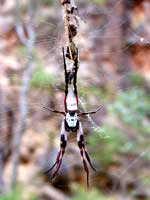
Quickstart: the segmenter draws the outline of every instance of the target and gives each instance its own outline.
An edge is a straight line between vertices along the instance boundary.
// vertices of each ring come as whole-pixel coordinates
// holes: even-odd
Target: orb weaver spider
[[[78,117],[83,115],[94,114],[99,111],[101,107],[94,111],[84,112],[80,112],[78,108],[78,100],[77,85],[77,81],[78,61],[78,49],[76,49],[76,56],[74,56],[74,66],[71,70],[67,70],[66,60],[66,56],[64,52],[64,48],[62,48],[64,65],[65,79],[65,96],[64,100],[65,112],[61,111],[55,110],[45,107],[44,108],[51,112],[58,113],[64,115],[62,122],[60,134],[60,148],[58,152],[56,160],[52,167],[45,172],[45,173],[49,173],[51,171],[55,168],[55,170],[51,178],[52,181],[56,176],[60,168],[67,144],[67,132],[72,132],[77,134],[77,141],[80,152],[82,159],[85,172],[86,170],[87,178],[87,186],[89,186],[89,170],[87,165],[87,161],[91,167],[95,172],[96,170],[92,163],[88,152],[84,141],[84,135],[82,125],[80,120]],[[72,85],[73,83],[73,88],[71,87]]]

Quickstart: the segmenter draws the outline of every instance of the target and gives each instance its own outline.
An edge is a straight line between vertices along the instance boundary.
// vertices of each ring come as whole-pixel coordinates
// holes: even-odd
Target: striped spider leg
[[[55,170],[52,175],[51,180],[55,180],[54,179],[58,173],[62,162],[63,156],[64,155],[67,144],[67,135],[65,129],[65,119],[64,121],[63,119],[62,124],[60,135],[60,148],[58,152],[56,160],[52,167],[46,171],[45,172],[45,173],[49,173],[51,171],[55,168]]]

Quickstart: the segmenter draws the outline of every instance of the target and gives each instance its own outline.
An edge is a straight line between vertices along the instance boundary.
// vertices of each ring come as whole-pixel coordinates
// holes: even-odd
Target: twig
[[[27,62],[25,66],[20,94],[19,107],[19,119],[17,124],[16,127],[13,140],[12,149],[12,169],[11,186],[12,186],[16,183],[17,175],[17,171],[19,162],[20,154],[20,148],[22,136],[24,132],[25,126],[25,121],[27,116],[28,108],[28,93],[30,85],[30,81],[32,76],[32,73],[34,68],[33,51],[35,40],[35,33],[32,25],[33,19],[33,5],[31,1],[28,5],[27,11],[29,16],[29,20],[26,26],[27,36],[25,36],[23,25],[21,21],[18,12],[19,14],[19,2],[20,1],[16,0],[17,12],[18,20],[17,18],[16,29],[19,38],[22,43],[26,48],[27,56]]]
[[[16,28],[17,36],[18,36],[21,43],[26,46],[27,38],[25,34],[23,25],[20,14],[20,5],[19,0],[16,0]]]
[[[3,159],[3,141],[1,141],[0,144],[0,193],[3,192],[4,188],[3,172],[3,168],[4,164]],[[3,132],[3,123],[2,125],[3,113],[4,113],[3,110],[3,91],[2,86],[0,81],[0,103],[1,101],[0,108],[0,131],[1,135]],[[2,72],[1,65],[0,67],[0,79],[1,81],[1,76]],[[0,138],[1,140],[1,136]]]

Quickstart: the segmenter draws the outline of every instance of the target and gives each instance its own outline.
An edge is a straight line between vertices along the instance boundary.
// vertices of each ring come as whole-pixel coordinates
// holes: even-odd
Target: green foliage
[[[89,3],[96,3],[101,5],[105,5],[105,4],[107,0],[88,0],[89,1]],[[82,2],[85,1],[85,0],[79,0],[82,1]],[[86,0],[87,1],[87,0]]]
[[[91,96],[96,99],[96,100],[102,102],[106,102],[104,103],[112,101],[113,98],[114,100],[114,90],[111,85],[107,84],[104,85],[106,86],[101,87],[94,85],[83,86],[80,82],[78,87],[80,88],[79,93],[80,98],[82,96],[85,100],[86,98],[86,102],[88,102],[88,100]]]
[[[31,83],[31,87],[45,89],[51,87],[57,82],[58,79],[59,78],[54,75],[49,73],[45,70],[43,61],[38,54],[36,48],[35,50],[34,48],[33,53],[35,64],[35,68],[32,76]],[[22,46],[21,46],[16,50],[15,54],[18,55],[19,58],[24,59],[26,55],[26,48]]]
[[[6,193],[2,195],[0,195],[0,200],[21,200],[23,196],[24,193],[27,198],[28,196],[28,200],[37,200],[37,197],[35,193],[29,192],[26,194],[26,191],[24,187],[22,186],[17,186],[10,192]]]
[[[114,156],[118,153],[123,151],[124,147],[124,146],[128,140],[127,139],[126,135],[123,133],[117,128],[107,125],[100,127],[95,129],[93,135],[92,133],[88,140],[90,144],[94,148],[93,157],[97,161],[104,164],[108,164],[113,161]]]
[[[95,2],[101,4],[99,5],[104,5],[106,2],[106,0],[92,0]]]
[[[31,86],[37,88],[45,89],[50,87],[54,84],[56,83],[56,76],[52,75],[45,70],[43,62],[36,54],[35,52],[35,58],[36,64],[35,62],[35,67],[32,77],[31,82]]]
[[[132,72],[128,74],[128,79],[131,83],[133,86],[143,87],[145,84],[145,79],[141,74],[134,72]]]
[[[86,99],[87,99],[89,95],[89,94],[93,96],[93,95],[97,97],[97,99],[100,99],[102,97],[103,93],[103,91],[99,88],[95,86],[90,86],[86,87],[88,86],[84,86],[81,84],[80,83],[78,87],[80,88],[79,92],[79,96],[83,96],[85,100]]]
[[[31,86],[36,88],[40,88],[43,89],[48,88],[54,85],[57,81],[57,80],[56,76],[50,74],[44,70],[43,66],[39,65],[36,65],[31,81]]]
[[[140,178],[141,183],[146,186],[150,187],[150,178],[147,174],[147,176]]]
[[[123,92],[122,92],[118,94],[114,103],[110,106],[109,110],[121,120],[122,122],[135,129],[139,132],[145,134],[150,134],[150,125],[149,121],[148,116],[150,116],[150,97],[143,89],[137,88],[133,88],[127,91]]]
[[[38,198],[36,194],[31,192],[31,193],[28,194],[28,200],[38,200]]]
[[[80,186],[75,186],[73,187],[74,193],[73,197],[70,198],[70,200],[85,200],[83,199],[90,200],[113,200],[113,198],[109,197],[107,197],[98,191],[99,190],[94,189],[88,190],[88,191],[84,189]]]
[[[41,0],[41,4],[46,6],[50,5],[55,1],[53,0]]]
[[[0,200],[20,200],[21,198],[22,193],[22,189],[20,187],[16,187],[13,191],[6,194],[4,194],[0,196]]]
[[[57,81],[57,80],[56,76],[51,74],[47,72],[46,71],[44,67],[44,65],[41,59],[37,56],[36,57],[36,62],[35,66],[36,64],[32,77],[31,82],[31,86],[36,88],[45,89],[50,87],[54,85]]]
[[[150,134],[150,125],[149,121],[148,116],[150,116],[150,98],[147,94],[144,89],[140,88],[134,88],[134,87],[130,89],[130,90],[119,93],[115,98],[114,102],[109,106],[108,112],[113,113],[113,115],[117,116],[118,118],[122,123],[127,125],[138,133],[140,133],[136,137],[141,136],[141,132],[144,136],[146,134]],[[138,152],[143,146],[141,145],[146,145],[147,139],[143,144],[142,142],[138,140],[132,141],[129,140],[125,133],[121,130],[117,128],[112,125],[105,124],[104,126],[95,129],[94,134],[93,134],[89,137],[89,141],[90,145],[94,147],[94,151],[93,156],[96,160],[102,164],[107,164],[113,161],[114,156],[120,153],[134,152],[136,151]],[[146,158],[147,155],[142,156]],[[98,153],[101,152],[101,155]],[[137,150],[138,147],[138,151]]]

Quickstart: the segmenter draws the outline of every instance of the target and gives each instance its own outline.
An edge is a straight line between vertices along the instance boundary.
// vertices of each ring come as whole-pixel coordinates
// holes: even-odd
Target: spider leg
[[[80,121],[79,126],[79,134],[77,140],[78,138],[78,145],[80,142],[80,144],[82,148],[86,158],[91,168],[95,171],[96,171],[96,170],[92,163],[87,149],[84,141],[83,129]]]
[[[65,77],[66,79],[67,72],[67,68],[65,56],[64,49],[64,47],[62,47],[63,58],[64,66]]]
[[[59,114],[63,114],[65,117],[65,112],[52,109],[47,107],[42,107],[45,109],[51,112],[58,113]]]
[[[67,73],[67,69],[66,60],[65,56],[64,47],[62,47],[62,51],[63,57],[64,67],[65,81],[65,94],[64,101],[65,111],[67,111],[66,99],[67,97],[68,91],[69,77],[69,73]]]
[[[56,164],[60,163],[59,162],[61,151],[59,151],[57,155],[56,161],[55,162],[52,167],[48,169],[48,170],[44,172],[46,174],[50,172],[56,165]]]
[[[67,146],[67,141],[65,140],[65,136],[63,135],[61,135],[61,147],[59,161],[58,160],[57,165],[55,170],[51,178],[51,180],[55,180],[54,179],[56,176],[60,168],[62,162],[63,156],[65,152],[66,144]]]
[[[75,65],[74,72],[74,79],[73,83],[74,87],[74,92],[76,96],[78,102],[78,98],[77,85],[77,73],[78,69],[79,65],[78,67],[79,63],[77,62],[79,62],[78,53],[78,48],[76,48],[76,56],[74,62],[74,67]]]
[[[80,152],[82,159],[84,167],[85,172],[86,170],[87,178],[87,187],[89,187],[89,171],[86,160],[85,160],[82,147],[81,146],[81,145],[79,141],[78,145],[80,149]]]
[[[98,112],[103,106],[99,106],[101,107],[98,107],[98,109],[94,111],[83,112],[79,112],[78,115],[79,116],[85,115],[94,114]]]
[[[53,169],[56,165],[56,168],[53,174],[52,175],[51,180],[53,180],[56,176],[59,171],[62,161],[64,153],[65,153],[65,149],[67,144],[67,137],[64,124],[64,120],[63,120],[61,129],[60,138],[60,149],[57,155],[57,157],[55,162],[51,168],[44,173],[46,173],[51,172],[49,171],[53,170]]]
[[[89,164],[93,170],[93,171],[97,171],[96,170],[92,163],[88,152],[86,148],[84,143],[83,144],[83,149],[87,160]],[[84,141],[84,137],[83,140]]]
[[[85,156],[87,160],[92,169],[95,171],[95,168],[93,166],[88,153],[85,146],[84,139],[83,131],[82,126],[80,121],[79,123],[79,128],[77,132],[77,136],[78,148],[79,146],[81,156],[83,161],[84,168],[87,174],[87,185],[89,188],[89,171],[86,160],[85,161]]]

